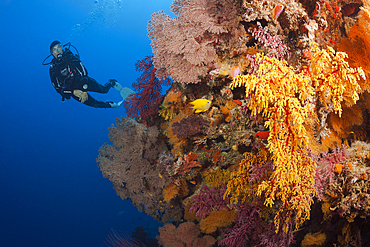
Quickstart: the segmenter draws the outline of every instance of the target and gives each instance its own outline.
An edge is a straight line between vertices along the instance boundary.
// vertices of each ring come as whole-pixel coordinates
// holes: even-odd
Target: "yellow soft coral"
[[[344,52],[336,52],[333,48],[329,47],[324,50],[318,48],[317,44],[313,44],[313,53],[312,62],[307,76],[311,76],[311,83],[310,87],[313,87],[316,95],[324,105],[332,105],[335,113],[338,113],[340,117],[342,112],[341,105],[342,100],[348,107],[353,105],[359,100],[359,94],[362,90],[358,82],[362,79],[366,79],[364,71],[360,68],[351,68],[346,60],[349,56]]]
[[[228,182],[230,178],[230,171],[228,170],[218,168],[214,170],[209,172],[204,178],[204,182],[210,186],[211,187],[217,187],[222,183],[226,185]]]
[[[257,59],[259,66],[256,74],[240,75],[236,76],[230,86],[232,88],[244,86],[246,95],[252,95],[248,104],[253,114],[261,112],[266,119],[265,127],[269,128],[268,147],[273,156],[274,170],[268,181],[263,181],[258,188],[258,195],[265,194],[265,205],[271,207],[277,199],[283,201],[274,220],[277,232],[280,227],[281,219],[283,219],[283,230],[287,232],[290,221],[294,216],[296,228],[310,217],[310,206],[313,201],[311,197],[315,196],[314,179],[316,165],[308,155],[309,139],[304,126],[305,120],[314,114],[311,106],[317,98],[324,107],[331,108],[341,116],[341,103],[344,99],[348,105],[354,104],[358,99],[359,84],[356,82],[365,75],[361,68],[352,69],[344,59],[348,56],[342,52],[335,52],[331,47],[321,51],[314,43],[312,50],[312,65],[297,72],[284,61],[257,54]]]
[[[257,155],[247,152],[243,154],[245,158],[240,163],[239,170],[231,172],[230,179],[227,185],[227,189],[224,195],[224,198],[230,195],[230,202],[235,203],[239,201],[244,202],[248,199],[253,200],[256,196],[258,185],[263,181],[258,181],[251,183],[249,176],[249,169],[251,164],[255,163],[260,166],[265,165],[268,161],[270,155],[266,149],[262,148],[257,154]],[[269,174],[265,174],[267,180]]]

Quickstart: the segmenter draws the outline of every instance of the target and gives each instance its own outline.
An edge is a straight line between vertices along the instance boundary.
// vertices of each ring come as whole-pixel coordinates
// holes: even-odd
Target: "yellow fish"
[[[193,105],[193,107],[189,107],[195,110],[195,113],[205,112],[206,111],[210,108],[212,101],[205,99],[198,99],[189,103]]]
[[[158,172],[159,177],[162,179],[162,175]]]

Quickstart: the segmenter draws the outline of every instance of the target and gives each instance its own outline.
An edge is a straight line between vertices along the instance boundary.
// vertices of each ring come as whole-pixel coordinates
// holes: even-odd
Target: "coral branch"
[[[264,56],[258,55],[263,61],[255,74],[236,76],[230,86],[232,88],[244,86],[246,95],[252,94],[248,105],[255,116],[257,112],[261,112],[266,119],[265,126],[269,128],[268,146],[269,150],[273,155],[274,171],[268,181],[263,181],[258,187],[258,196],[265,192],[266,198],[265,204],[271,207],[278,198],[283,202],[275,217],[276,230],[279,229],[281,215],[284,215],[283,226],[284,231],[288,231],[288,224],[294,216],[297,227],[310,217],[310,206],[313,201],[312,198],[315,194],[314,180],[316,165],[308,155],[309,138],[303,124],[308,117],[314,115],[309,104],[316,98],[328,108],[331,104],[335,111],[341,114],[341,103],[344,99],[349,106],[357,101],[360,88],[357,82],[364,74],[361,68],[354,69],[349,67],[348,63],[344,61],[347,55],[340,52],[336,52],[330,47],[325,50],[320,50],[314,43],[312,63],[310,70],[302,70],[298,72],[287,66],[286,62]]]
[[[191,213],[196,213],[196,216],[200,216],[204,218],[209,215],[212,211],[221,210],[223,209],[228,210],[229,201],[230,201],[228,197],[222,198],[226,190],[226,185],[221,183],[220,187],[214,187],[210,188],[206,185],[203,186],[198,194],[192,197],[191,200],[193,203],[189,211]]]
[[[136,70],[142,72],[141,76],[132,85],[136,92],[136,93],[129,96],[123,104],[129,117],[136,118],[140,116],[142,120],[147,121],[149,117],[157,114],[163,97],[161,95],[162,85],[170,85],[171,81],[168,79],[163,79],[161,80],[155,77],[156,70],[153,65],[153,60],[152,56],[148,56],[141,60],[137,61],[135,65]]]

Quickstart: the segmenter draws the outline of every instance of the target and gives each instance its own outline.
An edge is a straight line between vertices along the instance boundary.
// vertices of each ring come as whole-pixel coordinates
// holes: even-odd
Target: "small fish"
[[[312,58],[312,56],[310,50],[306,51],[302,54],[302,59],[306,59],[311,60]]]
[[[172,204],[170,208],[173,208],[174,206]]]
[[[160,172],[158,172],[159,177],[162,179],[162,174],[161,176]]]
[[[343,170],[343,165],[341,164],[336,164],[334,168],[334,172],[337,173],[341,173]]]
[[[278,18],[283,11],[284,9],[284,5],[282,4],[280,4],[276,6],[275,7],[273,11],[273,16],[276,20]]]
[[[235,78],[236,75],[240,75],[241,73],[239,66],[233,66],[230,71],[231,77],[234,78]]]
[[[264,139],[268,139],[270,131],[260,131],[262,132],[257,132],[255,135],[256,138]]]
[[[242,102],[239,100],[233,100],[236,104],[240,106],[241,104],[242,106]]]
[[[191,184],[196,185],[196,181],[190,181]]]
[[[195,113],[205,112],[206,111],[210,108],[212,101],[205,99],[198,99],[189,103],[193,105],[193,107],[189,107],[195,110]]]
[[[153,197],[154,196],[150,193],[149,192],[149,196]]]

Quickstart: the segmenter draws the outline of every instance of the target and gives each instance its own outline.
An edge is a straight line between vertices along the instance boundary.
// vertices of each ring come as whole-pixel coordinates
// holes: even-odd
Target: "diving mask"
[[[52,55],[56,58],[62,55],[63,54],[63,50],[61,44],[59,44],[55,45],[52,49]]]

